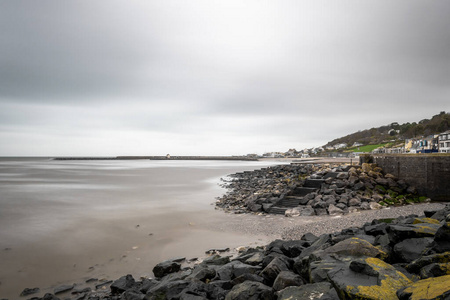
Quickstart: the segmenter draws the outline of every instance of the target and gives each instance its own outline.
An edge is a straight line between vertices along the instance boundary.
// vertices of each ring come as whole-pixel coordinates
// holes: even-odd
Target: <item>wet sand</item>
[[[115,279],[129,273],[136,277],[152,275],[152,267],[162,260],[181,256],[191,258],[204,256],[207,249],[248,245],[265,244],[274,237],[262,234],[244,233],[236,227],[228,226],[235,218],[214,208],[215,198],[226,191],[218,186],[220,177],[236,172],[264,167],[271,163],[236,162],[206,163],[184,162],[60,162],[52,161],[0,162],[0,188],[2,196],[0,202],[0,298],[16,299],[24,288],[40,287],[41,291],[37,296],[53,291],[54,287],[63,284],[81,283],[90,278]]]

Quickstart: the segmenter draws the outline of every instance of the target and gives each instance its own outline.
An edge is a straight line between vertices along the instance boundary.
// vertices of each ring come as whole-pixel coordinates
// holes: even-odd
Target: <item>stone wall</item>
[[[450,201],[450,155],[446,154],[412,154],[400,155],[378,154],[364,155],[360,156],[360,162],[371,162],[375,163],[387,173],[391,173],[399,178],[416,187],[418,192],[429,197],[434,201]]]

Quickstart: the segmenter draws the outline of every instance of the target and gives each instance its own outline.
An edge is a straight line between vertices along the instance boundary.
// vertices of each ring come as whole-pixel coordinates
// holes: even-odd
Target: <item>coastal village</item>
[[[335,144],[331,146],[308,148],[297,151],[296,149],[290,149],[285,152],[267,152],[262,155],[263,158],[307,158],[315,156],[349,157],[355,157],[362,153],[384,154],[408,154],[431,153],[450,153],[450,130],[437,134],[406,139],[402,141],[396,140],[391,140],[385,143],[377,145],[365,145],[371,151],[360,151],[365,146],[362,143],[356,142],[351,145],[344,143]],[[255,154],[248,154],[249,157],[259,157]]]

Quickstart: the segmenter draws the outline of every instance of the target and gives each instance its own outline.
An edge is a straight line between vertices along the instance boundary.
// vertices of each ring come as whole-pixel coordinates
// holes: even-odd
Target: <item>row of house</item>
[[[382,148],[376,149],[372,152],[377,153],[450,153],[450,131],[446,131],[446,132],[430,136],[412,139],[406,139],[403,147]]]

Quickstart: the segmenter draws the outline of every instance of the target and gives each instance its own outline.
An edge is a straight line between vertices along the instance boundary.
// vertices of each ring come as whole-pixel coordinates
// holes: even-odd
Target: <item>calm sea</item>
[[[74,281],[81,276],[114,276],[128,272],[149,273],[152,264],[173,255],[203,253],[206,247],[218,246],[219,241],[239,243],[247,239],[242,235],[231,235],[213,231],[214,223],[228,221],[225,213],[214,208],[215,199],[226,191],[219,187],[220,178],[232,173],[265,167],[279,162],[205,161],[96,160],[86,161],[57,161],[46,158],[0,158],[0,265],[0,297],[15,298],[24,287],[50,287],[58,282],[63,283]],[[93,272],[93,265],[98,273]]]

